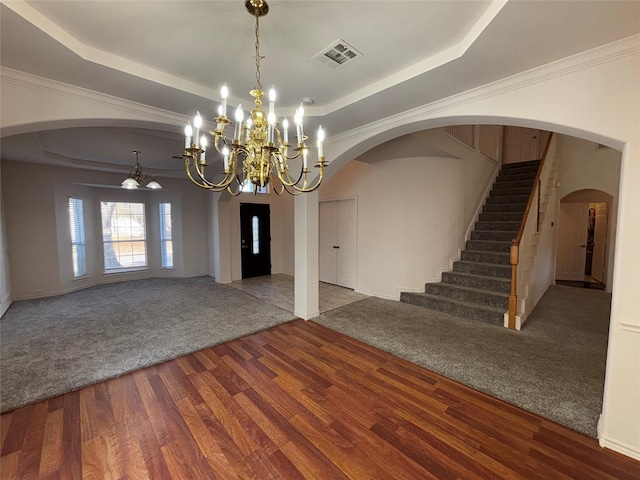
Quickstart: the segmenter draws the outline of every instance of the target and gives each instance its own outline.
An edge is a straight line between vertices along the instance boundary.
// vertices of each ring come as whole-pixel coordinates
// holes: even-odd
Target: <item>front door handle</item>
[[[338,249],[341,247],[337,246],[334,245],[333,247],[334,249]]]

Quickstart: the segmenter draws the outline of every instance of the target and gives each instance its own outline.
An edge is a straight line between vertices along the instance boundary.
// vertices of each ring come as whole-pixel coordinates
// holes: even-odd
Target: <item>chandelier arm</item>
[[[194,178],[191,172],[190,163],[190,157],[186,156],[185,157],[185,168],[187,175],[191,181],[193,183],[197,186],[201,188],[211,190],[211,186],[200,182]]]
[[[196,185],[201,188],[210,190],[215,191],[223,191],[231,182],[233,178],[227,181],[228,175],[224,177],[226,178],[220,184],[216,184],[208,180],[204,176],[204,172],[201,172],[197,165],[195,164],[195,159],[190,156],[184,156],[185,160],[185,168],[187,175],[192,182]],[[195,178],[191,171],[193,167],[195,169],[199,180]],[[191,160],[194,160],[194,167],[191,166]]]
[[[280,195],[285,192],[285,187],[283,183],[280,184],[280,188],[279,192],[278,189],[273,180],[272,178],[270,181],[272,188],[272,189],[276,195]]]
[[[302,188],[295,186],[297,185],[292,185],[292,188],[301,193],[308,193],[313,191],[317,189],[320,185],[323,179],[324,173],[324,157],[320,159],[319,168],[320,169],[318,179],[314,186],[307,188],[307,178],[306,173]]]

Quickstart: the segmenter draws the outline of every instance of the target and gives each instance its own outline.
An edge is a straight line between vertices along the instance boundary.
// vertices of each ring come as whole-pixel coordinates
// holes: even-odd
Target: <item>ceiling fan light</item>
[[[127,177],[122,183],[122,188],[127,189],[137,189],[139,185],[139,184],[135,179],[131,177]]]
[[[147,188],[154,189],[160,189],[163,187],[154,179],[156,178],[152,178],[152,179],[146,186]]]

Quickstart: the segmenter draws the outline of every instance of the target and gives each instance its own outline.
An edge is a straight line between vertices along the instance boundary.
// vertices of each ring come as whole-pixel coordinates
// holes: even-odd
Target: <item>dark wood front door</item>
[[[242,278],[246,278],[271,274],[270,239],[270,206],[267,204],[246,204],[242,203],[240,207],[241,243]]]

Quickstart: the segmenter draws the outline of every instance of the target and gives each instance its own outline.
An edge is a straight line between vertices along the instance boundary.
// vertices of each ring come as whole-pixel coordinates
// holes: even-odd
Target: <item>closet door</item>
[[[337,284],[337,258],[336,239],[336,202],[320,202],[319,207],[319,280],[326,283]]]
[[[319,275],[320,281],[350,288],[355,288],[356,254],[356,204],[355,199],[347,200],[320,202],[319,219]]]

